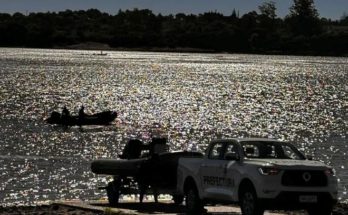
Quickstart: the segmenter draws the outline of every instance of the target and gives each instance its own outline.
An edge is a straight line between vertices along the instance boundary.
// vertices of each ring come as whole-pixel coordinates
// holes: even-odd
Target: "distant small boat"
[[[118,114],[114,111],[106,111],[90,115],[85,114],[84,117],[79,118],[81,117],[75,115],[67,116],[63,117],[59,112],[54,111],[49,118],[48,117],[45,121],[50,124],[54,124],[72,126],[77,125],[81,126],[82,125],[107,125],[109,124],[116,119],[117,115]]]
[[[93,55],[106,56],[107,54],[108,53],[103,53],[102,49],[100,52],[101,53],[94,53]]]

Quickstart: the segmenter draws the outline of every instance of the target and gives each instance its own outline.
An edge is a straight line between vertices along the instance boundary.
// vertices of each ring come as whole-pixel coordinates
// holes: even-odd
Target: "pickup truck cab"
[[[193,213],[201,213],[205,203],[239,203],[242,213],[246,215],[256,215],[263,214],[265,209],[283,209],[287,210],[300,209],[306,209],[310,215],[330,215],[334,205],[337,201],[337,179],[332,168],[320,162],[309,160],[290,143],[270,139],[258,138],[244,138],[240,139],[225,139],[215,140],[210,143],[203,158],[179,158],[177,186],[178,192],[186,196],[185,201],[188,212]]]

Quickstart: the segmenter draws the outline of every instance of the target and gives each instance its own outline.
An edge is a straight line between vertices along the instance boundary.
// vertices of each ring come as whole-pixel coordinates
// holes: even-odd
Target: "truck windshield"
[[[283,142],[265,141],[246,141],[241,143],[244,152],[244,156],[248,158],[275,159],[285,159],[304,160],[305,156],[300,152],[292,145],[288,143]]]

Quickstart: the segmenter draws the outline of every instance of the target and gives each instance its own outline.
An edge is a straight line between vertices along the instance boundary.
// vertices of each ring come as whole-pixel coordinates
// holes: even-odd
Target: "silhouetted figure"
[[[70,116],[70,112],[69,111],[66,107],[67,106],[64,106],[62,112],[62,117],[66,117]]]
[[[125,146],[123,150],[123,152],[121,156],[120,154],[120,158],[125,159],[135,159],[140,158],[141,152],[143,148],[143,143],[138,139],[131,139]]]
[[[78,113],[78,121],[80,128],[82,126],[84,118],[85,118],[84,107],[82,104],[81,106]]]
[[[66,106],[64,106],[62,112],[61,119],[63,124],[67,125],[69,122],[68,122],[70,117],[70,113],[68,109],[67,110]]]
[[[84,106],[82,105],[79,110],[78,115],[79,119],[83,119],[85,116],[84,110]]]

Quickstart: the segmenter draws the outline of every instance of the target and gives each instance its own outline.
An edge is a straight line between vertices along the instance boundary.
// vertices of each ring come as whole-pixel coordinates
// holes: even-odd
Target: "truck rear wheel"
[[[120,184],[114,181],[113,182],[109,182],[107,188],[106,188],[108,200],[110,205],[112,206],[116,206],[118,204],[119,200],[120,190]]]
[[[202,212],[204,208],[203,207],[202,201],[200,200],[197,189],[194,185],[192,186],[190,186],[185,192],[185,197],[186,195],[185,202],[188,214],[197,214]]]
[[[262,215],[264,214],[264,210],[258,203],[258,201],[256,193],[251,184],[250,186],[246,186],[242,187],[242,190],[241,190],[239,199],[240,203],[241,210],[243,215]]]

